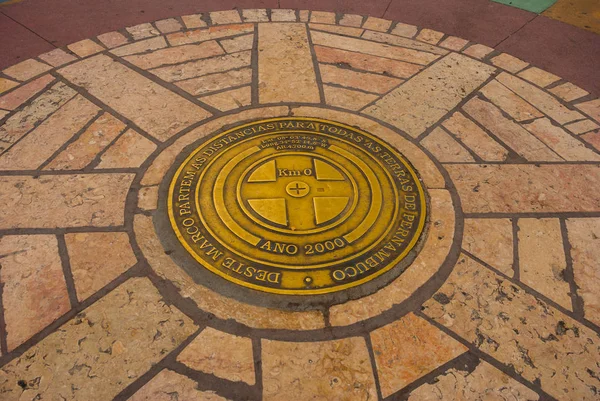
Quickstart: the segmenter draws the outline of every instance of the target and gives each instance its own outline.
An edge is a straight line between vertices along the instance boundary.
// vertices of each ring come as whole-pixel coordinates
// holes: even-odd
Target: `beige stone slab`
[[[177,64],[193,60],[202,59],[224,54],[220,46],[214,41],[209,41],[198,44],[178,46],[178,47],[162,49],[151,52],[138,55],[125,56],[124,59],[143,69],[150,69],[171,64]]]
[[[181,17],[183,22],[188,29],[201,28],[205,27],[207,26],[206,22],[202,19],[202,15],[200,14],[189,14],[191,15],[186,15]]]
[[[410,39],[380,32],[367,31],[363,34],[363,38],[366,39],[388,44],[431,53],[439,55],[443,55],[448,54],[448,51],[439,47],[435,46],[415,40]]]
[[[342,26],[310,23],[308,27],[312,30],[323,31],[343,35],[358,37],[360,37],[365,30],[359,28]]]
[[[194,129],[187,134],[178,139],[169,147],[156,157],[144,175],[141,184],[144,186],[159,185],[167,171],[173,164],[177,155],[187,146],[196,141],[219,130],[224,126],[232,124],[239,124],[240,121],[250,121],[256,119],[262,119],[272,117],[288,116],[289,108],[285,106],[278,106],[247,110],[239,113],[219,118],[208,122]]]
[[[510,277],[514,277],[513,262],[514,258],[513,239],[513,231],[511,219],[499,219],[483,218],[481,219],[465,219],[462,244],[463,249]]]
[[[565,128],[574,134],[579,135],[600,128],[600,126],[591,120],[587,119],[565,125]]]
[[[180,31],[182,30],[182,26],[181,25],[176,19],[172,18],[170,18],[161,20],[155,22],[155,25],[160,32],[164,34]]]
[[[25,107],[8,118],[0,128],[0,153],[23,137],[29,131],[71,99],[76,95],[75,91],[62,83],[57,83],[38,97],[33,100],[31,104]]]
[[[387,32],[391,26],[392,22],[392,21],[387,20],[380,18],[369,16],[365,22],[363,26],[364,29],[366,29],[383,32]]]
[[[134,174],[85,174],[83,175],[61,175],[43,176],[37,179],[30,176],[6,176],[0,177],[0,229],[74,227],[92,226],[96,227],[119,226],[124,223],[124,214],[125,200]]]
[[[9,112],[8,111],[0,110],[0,119],[4,118],[5,116],[9,114]]]
[[[417,40],[435,45],[441,40],[444,35],[444,33],[437,31],[429,29],[422,29],[416,38]]]
[[[130,27],[125,28],[132,36],[135,41],[159,35],[160,33],[152,24],[148,23],[144,23]]]
[[[109,49],[111,49],[128,43],[128,39],[123,35],[119,32],[113,31],[97,36],[97,39]]]
[[[185,32],[180,32],[167,35],[168,42],[173,46],[200,42],[209,40],[213,40],[231,36],[254,32],[254,24],[236,24],[234,25],[213,26],[205,29],[193,30]]]
[[[15,81],[5,78],[0,78],[0,93],[6,92],[7,91],[19,85],[19,83]]]
[[[160,140],[166,140],[181,130],[194,123],[210,116],[209,112],[124,66],[114,61],[109,56],[99,55],[58,70],[60,74],[73,83],[86,89],[89,93],[131,120],[152,136]]]
[[[70,139],[98,114],[99,108],[81,96],[77,95],[21,140],[0,156],[0,170],[34,170],[51,157],[64,143]]]
[[[504,143],[525,159],[531,161],[562,161],[562,159],[541,141],[518,124],[502,115],[502,112],[496,107],[490,103],[474,97],[463,106],[463,110],[483,126]]]
[[[55,80],[51,75],[45,75],[37,79],[14,90],[8,94],[0,97],[0,109],[13,110],[31,98],[36,95],[52,82]]]
[[[482,352],[497,360],[504,365],[510,366],[527,381],[536,383],[546,392],[557,399],[580,400],[593,400],[597,396],[594,389],[600,369],[597,363],[600,357],[598,334],[530,294],[517,285],[494,273],[465,256],[461,258],[448,279],[438,292],[437,298],[443,302],[436,301],[435,296],[424,304],[423,313],[474,345]]]
[[[600,98],[593,100],[576,104],[575,107],[580,110],[599,123],[600,123]]]
[[[391,33],[395,35],[401,36],[404,37],[411,38],[415,36],[418,30],[416,26],[403,23],[397,23]]]
[[[551,92],[560,98],[568,102],[578,99],[589,94],[588,92],[577,86],[568,82],[557,86],[549,90]]]
[[[8,235],[0,238],[0,258],[2,269],[0,280],[3,287],[2,296],[2,303],[4,310],[4,320],[6,325],[7,347],[11,351],[71,309],[56,238],[54,235]]]
[[[561,104],[551,95],[519,78],[506,73],[501,73],[497,78],[501,83],[523,98],[551,118],[562,124],[579,119],[584,117],[576,111],[567,108]]]
[[[351,337],[337,340],[316,342],[285,342],[269,340],[262,340],[263,401],[308,400],[318,395],[321,399],[347,401],[377,399],[377,394],[370,359],[364,339],[359,337]]]
[[[167,44],[163,36],[160,36],[138,41],[134,43],[119,47],[110,51],[112,54],[123,57],[124,56],[147,52],[149,51],[161,49],[167,47]]]
[[[421,141],[421,144],[432,153],[434,157],[443,163],[448,162],[473,162],[475,161],[468,151],[442,128],[437,127]]]
[[[566,268],[566,261],[559,219],[547,218],[536,219],[532,218],[523,218],[518,220],[519,262],[520,279],[525,284],[567,309],[572,311],[572,306],[569,283],[565,280]]]
[[[581,138],[597,150],[600,151],[600,131],[597,130],[581,135]]]
[[[569,218],[566,222],[568,238],[571,248],[570,252],[572,260],[574,277],[577,288],[577,294],[583,301],[584,315],[586,319],[600,326],[600,298],[598,288],[600,288],[600,270],[599,266],[600,258],[600,218]]]
[[[121,135],[117,141],[107,149],[100,158],[100,162],[96,168],[98,169],[115,168],[138,168],[150,155],[157,148],[156,144],[133,130],[129,129]]]
[[[494,50],[494,49],[484,45],[479,44],[475,44],[470,46],[466,49],[462,51],[462,53],[478,59],[483,59]]]
[[[457,111],[448,119],[443,122],[443,126],[451,132],[484,161],[504,161],[508,154],[507,150],[493,139],[489,135],[473,122],[467,118],[462,113]]]
[[[332,65],[324,64],[320,64],[319,67],[321,78],[324,83],[329,83],[378,94],[384,94],[403,82],[403,80],[386,76],[355,71],[346,68],[342,68]]]
[[[329,85],[323,85],[325,100],[328,105],[339,107],[349,110],[358,111],[379,97],[377,95],[354,90],[337,87]]]
[[[540,398],[538,394],[501,371],[483,361],[479,361],[474,369],[464,369],[460,366],[451,368],[436,377],[431,381],[420,386],[411,392],[407,401],[424,401],[457,400],[465,401],[500,400],[536,401]]]
[[[517,121],[519,122],[536,118],[542,117],[543,114],[520,97],[496,80],[493,80],[484,86],[480,91],[485,97]]]
[[[412,49],[386,44],[388,43],[377,43],[367,40],[346,37],[329,33],[315,31],[311,33],[311,37],[314,44],[324,46],[382,57],[413,63],[420,65],[426,65],[437,59],[439,56],[435,54]],[[368,34],[381,35],[387,35],[382,33],[369,31],[371,32],[365,32],[364,37]],[[398,39],[403,39],[398,37],[390,35],[391,38]]]
[[[312,11],[310,15],[310,22],[312,23],[329,24],[335,24],[336,20],[336,16],[335,13],[331,12],[317,11]]]
[[[221,40],[219,41],[221,45],[227,53],[232,53],[247,50],[251,50],[253,46],[254,34],[245,35],[234,37],[235,38]]]
[[[143,210],[149,211],[157,209],[158,203],[158,194],[159,190],[158,186],[151,186],[145,187],[140,188],[138,196],[138,207]]]
[[[392,282],[375,293],[364,297],[331,307],[330,311],[330,321],[332,326],[345,326],[378,316],[384,312],[405,301],[419,288],[427,282],[438,270],[448,255],[452,246],[455,227],[453,202],[448,191],[444,190],[429,190],[430,200],[430,209],[429,213],[430,219],[429,230],[422,250],[407,270]]]
[[[320,99],[319,90],[316,80],[316,75],[313,65],[313,60],[309,45],[306,26],[303,24],[274,23],[270,24],[260,24],[258,30],[258,73],[259,103],[296,102],[318,103]]]
[[[518,76],[524,79],[541,87],[545,87],[559,80],[559,77],[546,71],[540,69],[536,67],[530,67],[525,70],[519,73]]]
[[[212,74],[177,82],[176,85],[195,96],[219,90],[226,89],[230,87],[239,86],[252,83],[252,68],[242,68],[240,69]]]
[[[136,392],[128,401],[227,401],[226,399],[217,395],[212,391],[201,391],[197,389],[198,385],[194,380],[167,369],[163,370]]]
[[[143,253],[150,262],[151,267],[159,277],[171,281],[177,288],[183,297],[189,298],[197,304],[199,308],[212,314],[223,320],[232,319],[247,326],[258,328],[298,330],[309,330],[320,329],[324,327],[324,319],[322,313],[318,311],[294,312],[277,309],[270,309],[256,306],[238,301],[219,294],[197,283],[178,266],[173,261],[165,252],[160,241],[156,235],[151,217],[139,214],[134,217],[134,228],[137,240]]]
[[[322,63],[339,64],[344,64],[354,69],[393,76],[400,78],[409,78],[423,68],[417,65],[400,61],[348,51],[328,47],[316,46],[314,48],[318,61]]]
[[[243,9],[242,12],[242,18],[243,22],[268,22],[269,20],[266,9]]]
[[[453,53],[446,56],[438,62],[414,76],[399,87],[383,97],[363,112],[367,114],[380,119],[406,132],[413,137],[417,137],[439,120],[479,86],[488,79],[494,70],[493,68],[459,54]]]
[[[234,382],[243,382],[251,385],[255,385],[254,356],[253,358],[252,340],[249,338],[229,334],[207,327],[178,355],[177,360],[192,369],[216,376]]]
[[[586,147],[583,143],[561,128],[552,124],[548,118],[541,118],[523,126],[537,137],[564,159],[570,161],[600,161],[600,155],[592,150]]]
[[[130,244],[129,235],[124,232],[98,232],[94,233],[78,233],[66,234],[65,237],[71,270],[76,290],[77,297],[81,302],[95,293],[134,265],[137,261]]]
[[[28,59],[3,70],[3,73],[12,78],[16,79],[20,81],[25,81],[36,76],[41,74],[51,69],[52,67],[46,64],[33,59]]]
[[[520,59],[505,53],[503,53],[490,59],[491,63],[509,72],[516,73],[526,68],[529,64]]]
[[[600,166],[594,165],[559,164],[547,165],[449,165],[445,166],[458,191],[464,213],[522,213],[565,212],[600,212],[600,199],[597,195],[600,184]]]
[[[64,64],[68,63],[77,59],[77,58],[61,49],[55,49],[51,51],[43,54],[39,56],[40,59],[54,67],[60,66]]]
[[[363,18],[361,15],[351,14],[344,14],[341,19],[340,18],[339,24],[343,26],[356,27],[361,27],[361,26],[363,22]]]
[[[383,397],[388,397],[428,373],[467,351],[466,347],[421,318],[410,313],[400,319],[392,323],[375,330],[370,333],[371,340],[377,368],[379,380]]]
[[[242,22],[239,14],[237,10],[229,10],[225,11],[220,11],[210,12],[209,14],[212,24],[217,25],[234,24]]]
[[[106,50],[102,46],[93,41],[89,39],[87,39],[68,45],[67,48],[81,58],[89,56],[100,52]]]
[[[152,70],[152,73],[164,80],[170,82],[184,80],[201,76],[249,66],[251,59],[251,51],[244,51],[236,53],[224,55],[202,60],[189,62],[174,66],[167,66]]]
[[[292,115],[297,116],[304,117],[308,116],[333,120],[334,121],[342,121],[347,124],[355,126],[379,137],[394,147],[399,152],[406,157],[415,168],[428,189],[434,189],[445,188],[445,182],[443,177],[431,159],[420,149],[414,144],[392,130],[383,126],[368,118],[354,114],[328,109],[312,107],[298,107],[291,110]]]
[[[167,305],[157,290],[147,278],[135,278],[129,280],[64,324],[57,330],[2,368],[0,372],[0,398],[7,401],[28,399],[67,400],[110,400],[146,372],[193,333],[197,328],[190,319],[173,306]],[[27,383],[26,389],[21,388],[18,384],[19,379]]]
[[[126,127],[124,123],[109,114],[105,113],[95,121],[73,142],[50,162],[44,169],[47,170],[75,170],[82,169],[92,162],[98,153],[108,146]]]
[[[459,51],[465,47],[469,42],[470,41],[457,37],[453,36],[449,36],[449,37],[443,40],[439,45],[440,46],[450,50]]]
[[[295,10],[289,9],[272,9],[271,12],[271,20],[274,22],[296,22],[297,18],[296,15]]]
[[[207,95],[200,98],[200,100],[222,111],[227,111],[243,107],[248,106],[252,103],[251,94],[251,89],[249,85],[242,87],[211,95]]]

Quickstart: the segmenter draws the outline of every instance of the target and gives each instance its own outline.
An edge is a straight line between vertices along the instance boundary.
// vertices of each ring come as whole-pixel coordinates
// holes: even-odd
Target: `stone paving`
[[[306,11],[250,9],[190,15],[133,26],[68,45],[7,68],[0,76],[0,400],[374,400],[594,400],[600,398],[600,101],[581,88],[510,55],[440,32],[372,17]],[[245,301],[191,278],[164,247],[155,223],[162,210],[164,183],[173,163],[187,146],[237,125],[261,119],[292,116],[322,118],[367,131],[396,148],[418,171],[429,200],[428,228],[422,249],[406,271],[370,294],[341,303],[276,308]]]

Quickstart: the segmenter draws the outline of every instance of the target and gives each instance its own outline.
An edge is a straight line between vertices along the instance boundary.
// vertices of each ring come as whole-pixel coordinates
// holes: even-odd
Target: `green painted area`
[[[496,2],[525,10],[539,14],[554,4],[558,0],[492,0]]]

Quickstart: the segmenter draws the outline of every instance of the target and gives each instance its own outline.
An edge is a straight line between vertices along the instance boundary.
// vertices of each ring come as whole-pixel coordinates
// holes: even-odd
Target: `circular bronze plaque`
[[[309,295],[329,293],[356,286],[371,280],[394,268],[404,269],[401,263],[416,245],[425,225],[426,205],[424,190],[414,170],[398,152],[372,135],[339,123],[311,118],[279,118],[254,122],[236,127],[206,141],[192,152],[178,168],[170,184],[167,207],[171,224],[179,241],[201,266],[234,283],[257,290],[278,294]]]

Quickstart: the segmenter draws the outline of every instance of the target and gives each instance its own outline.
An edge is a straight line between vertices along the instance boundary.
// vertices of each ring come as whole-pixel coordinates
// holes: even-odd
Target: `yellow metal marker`
[[[270,293],[294,295],[312,295],[329,293],[360,285],[381,275],[393,268],[413,250],[425,226],[426,206],[424,190],[415,172],[402,155],[379,139],[358,129],[335,122],[311,118],[279,118],[257,121],[231,129],[205,142],[193,151],[179,167],[170,184],[167,207],[171,224],[179,241],[202,267],[238,285]]]

